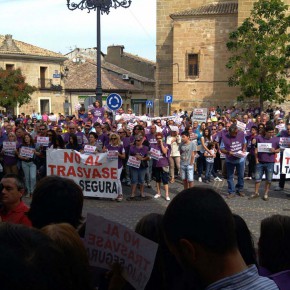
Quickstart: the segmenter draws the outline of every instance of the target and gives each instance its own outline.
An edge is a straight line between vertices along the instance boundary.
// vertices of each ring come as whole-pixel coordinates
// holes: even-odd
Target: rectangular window
[[[14,70],[14,64],[6,64],[6,70],[10,70],[8,71]]]
[[[197,77],[199,75],[198,60],[198,54],[188,54],[188,60],[187,58],[188,66],[188,73],[187,71],[188,76],[193,77]]]

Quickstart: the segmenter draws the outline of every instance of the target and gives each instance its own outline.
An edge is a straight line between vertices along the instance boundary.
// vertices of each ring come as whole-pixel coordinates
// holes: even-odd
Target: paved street
[[[118,222],[127,226],[133,229],[138,220],[143,216],[151,212],[162,213],[164,212],[169,202],[166,201],[163,197],[157,200],[153,198],[155,191],[155,182],[152,182],[152,189],[145,188],[145,191],[148,196],[148,200],[140,200],[129,201],[125,199],[130,196],[130,187],[126,186],[123,187],[124,193],[124,198],[123,202],[119,202],[102,199],[94,199],[86,198],[84,205],[84,216],[88,212],[93,213]],[[237,196],[229,200],[225,198],[233,212],[242,216],[246,221],[255,238],[259,238],[259,231],[260,221],[266,217],[275,214],[289,215],[290,211],[290,198],[286,198],[286,193],[290,193],[290,189],[289,189],[286,181],[286,190],[283,192],[277,192],[270,190],[269,201],[263,201],[262,199],[250,200],[246,197],[241,197]],[[226,180],[219,182],[211,182],[210,186],[213,186],[218,192],[224,196],[226,194],[227,184]],[[170,197],[172,198],[182,190],[181,180],[169,185],[170,191]],[[245,180],[245,194],[248,196],[254,192],[254,181]],[[207,186],[206,184],[195,181],[195,185]],[[261,186],[260,193],[261,197],[264,187],[264,181]],[[277,182],[273,182],[271,188],[273,189],[277,184]]]

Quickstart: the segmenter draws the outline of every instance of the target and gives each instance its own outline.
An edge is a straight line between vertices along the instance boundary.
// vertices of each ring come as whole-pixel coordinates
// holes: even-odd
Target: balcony
[[[62,90],[62,86],[60,85],[56,85],[52,84],[52,79],[39,78],[38,81],[38,86],[39,90],[45,90],[56,91],[60,91]]]

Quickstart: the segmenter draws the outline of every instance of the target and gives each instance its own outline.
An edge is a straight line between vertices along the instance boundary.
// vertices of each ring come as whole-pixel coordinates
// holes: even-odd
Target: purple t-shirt
[[[146,134],[146,138],[150,144],[151,145],[158,143],[157,142],[155,134]]]
[[[102,145],[106,147],[107,147],[107,146],[109,143],[109,135],[105,133],[100,135],[99,134],[98,139],[101,143],[102,141]]]
[[[143,147],[139,148],[134,145],[130,147],[129,155],[131,156],[135,156],[137,153],[141,155],[142,157],[146,157],[148,154],[149,148],[147,146],[143,145],[141,146]]]
[[[223,148],[228,151],[235,152],[239,152],[237,151],[243,150],[243,146],[246,142],[244,135],[244,132],[240,131],[238,131],[236,136],[234,137],[233,137],[228,134],[223,134],[222,136],[222,140],[221,149],[223,149]],[[229,161],[236,161],[240,159],[234,156],[227,154],[225,158]]]
[[[157,160],[153,159],[153,167],[164,167],[169,165],[170,148],[169,147],[167,144],[163,143],[163,146],[166,148],[168,148],[168,151],[166,155],[162,153],[161,146],[156,144],[154,144],[150,147],[160,151],[160,155],[163,156]]]
[[[99,118],[98,117],[102,119],[104,115],[105,109],[102,107],[98,108],[93,108],[91,111],[92,115],[93,114],[95,118]]]
[[[109,143],[107,147],[108,151],[117,151],[121,154],[125,153],[125,151],[123,145],[113,146],[110,144]],[[118,159],[118,169],[122,168],[123,164],[122,165],[122,160],[119,156]]]
[[[255,144],[262,143],[270,143],[272,144],[272,148],[277,149],[280,147],[279,144],[279,137],[273,137],[270,139],[268,139],[260,135],[256,138],[257,143]],[[259,162],[275,163],[275,153],[259,152],[258,153],[258,158]]]

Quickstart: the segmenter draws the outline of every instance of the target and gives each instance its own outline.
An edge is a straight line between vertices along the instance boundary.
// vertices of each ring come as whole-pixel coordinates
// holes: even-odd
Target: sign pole
[[[167,115],[168,117],[169,115],[169,106],[170,106],[168,102]]]
[[[150,111],[150,106],[149,109],[149,118],[151,116]]]

